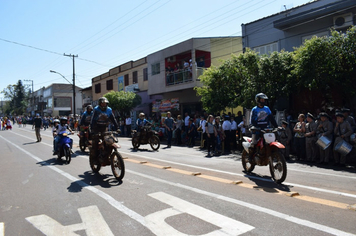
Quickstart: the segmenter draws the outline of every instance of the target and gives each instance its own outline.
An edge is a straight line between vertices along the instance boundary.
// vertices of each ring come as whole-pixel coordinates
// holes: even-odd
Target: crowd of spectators
[[[294,160],[311,164],[316,163],[324,165],[344,166],[356,156],[356,152],[353,147],[350,152],[346,154],[343,150],[348,149],[354,145],[356,145],[355,133],[356,129],[356,124],[349,108],[342,108],[344,109],[324,110],[319,110],[314,114],[310,112],[302,112],[298,115],[297,120],[293,120],[292,115],[287,115],[286,120],[282,121],[286,130],[280,133],[280,139],[286,147],[284,154],[286,159],[289,160],[293,157]]]

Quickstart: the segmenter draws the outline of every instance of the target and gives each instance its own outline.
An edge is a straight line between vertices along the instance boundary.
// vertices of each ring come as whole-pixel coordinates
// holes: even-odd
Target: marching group
[[[291,125],[290,117],[283,121],[282,120],[285,130],[280,132],[280,136],[279,140],[286,146],[285,153],[285,157],[289,159],[290,150],[292,149],[296,155],[297,160],[322,164],[331,164],[333,161],[333,165],[338,166],[345,166],[347,158],[354,155],[354,151],[347,153],[339,151],[343,144],[346,145],[354,144],[355,140],[352,137],[356,130],[356,124],[354,119],[350,114],[350,109],[346,108],[337,110],[331,115],[324,111],[319,112],[317,116],[315,116],[309,112],[306,114],[299,114],[298,119],[295,125]]]

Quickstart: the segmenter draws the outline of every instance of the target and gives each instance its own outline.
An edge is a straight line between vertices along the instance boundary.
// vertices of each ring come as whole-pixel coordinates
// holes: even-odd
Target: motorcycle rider
[[[58,151],[57,149],[61,138],[58,134],[67,130],[69,130],[73,135],[73,132],[71,128],[70,128],[68,124],[68,120],[67,117],[62,117],[60,118],[60,122],[57,126],[56,131],[57,135],[55,139],[55,143],[54,145],[55,147],[53,155],[57,155]]]
[[[92,143],[92,147],[90,150],[90,157],[91,157],[95,160],[96,160],[98,147],[99,138],[97,134],[102,134],[107,131],[108,131],[109,122],[111,121],[114,126],[114,130],[117,130],[118,128],[119,127],[112,110],[109,106],[108,108],[109,101],[105,97],[101,97],[98,101],[98,105],[94,108],[93,113],[91,118],[90,127],[91,133],[96,134],[92,136],[93,138]],[[104,160],[99,160],[102,161]]]
[[[263,129],[268,127],[270,122],[272,124],[274,128],[277,128],[278,126],[269,107],[265,105],[267,99],[268,101],[268,98],[264,93],[259,93],[255,95],[255,100],[257,104],[257,106],[253,107],[251,111],[251,119],[250,123],[254,126],[252,128],[251,126],[252,136],[252,140],[250,148],[251,149],[249,153],[252,154],[254,151],[254,146],[256,145],[261,132],[255,129],[254,128],[254,127],[258,128]]]
[[[82,137],[84,134],[85,129],[89,126],[91,121],[91,117],[93,113],[93,109],[92,105],[88,105],[86,108],[86,110],[83,114],[81,119],[79,123],[80,127],[80,136]]]
[[[92,105],[88,105],[86,108],[86,110],[83,114],[79,124],[81,126],[89,126],[91,121],[91,117],[93,113],[93,109]]]
[[[58,126],[60,122],[60,120],[59,119],[55,119],[53,122],[53,127],[52,129],[53,139],[54,137],[53,142],[53,153],[57,153],[56,152],[57,148],[57,143],[59,140],[58,131],[57,133]],[[57,154],[53,154],[55,155]]]
[[[146,124],[150,124],[150,122],[149,121],[145,119],[145,115],[144,113],[140,113],[139,116],[140,117],[136,120],[136,124],[137,134],[139,138],[139,142],[140,144],[141,136],[141,130]]]

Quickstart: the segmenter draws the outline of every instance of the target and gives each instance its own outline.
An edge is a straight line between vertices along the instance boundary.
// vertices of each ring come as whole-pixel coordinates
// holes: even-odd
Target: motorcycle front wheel
[[[160,141],[158,137],[154,135],[154,136],[151,137],[149,141],[150,141],[150,145],[153,150],[158,150],[160,146]]]
[[[64,154],[66,158],[66,164],[69,164],[71,161],[71,153],[70,148],[66,147],[65,146],[64,153]]]
[[[111,155],[110,157],[111,165],[112,172],[116,179],[118,180],[122,180],[125,174],[125,167],[123,159],[120,153],[116,150],[114,150]]]
[[[279,184],[283,182],[286,178],[287,174],[287,168],[285,159],[281,152],[278,150],[274,151],[273,151],[270,157],[269,164],[269,165],[271,176],[274,180],[275,182]]]
[[[94,159],[89,153],[89,160],[90,166],[92,170],[94,173],[98,173],[99,172],[101,168],[101,163],[100,165],[99,161],[94,160]]]
[[[140,145],[139,140],[140,139],[136,136],[134,137],[132,137],[132,144],[134,149],[138,149]]]
[[[246,150],[243,150],[242,155],[242,159],[241,157],[242,163],[242,165],[245,171],[249,173],[253,171],[255,167],[255,164],[254,163],[250,163],[249,160],[249,152],[248,154]]]
[[[79,146],[81,151],[84,152],[86,148],[85,139],[84,138],[80,138],[79,142]]]

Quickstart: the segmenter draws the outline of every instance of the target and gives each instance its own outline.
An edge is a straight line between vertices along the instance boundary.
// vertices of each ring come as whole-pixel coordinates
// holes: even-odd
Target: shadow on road
[[[116,180],[116,178],[112,175],[106,174],[94,173],[90,171],[86,171],[83,175],[79,175],[79,177],[83,179],[70,183],[72,184],[67,188],[69,192],[81,192],[84,187],[93,186],[99,186],[105,188],[110,188],[114,186],[118,186],[122,184],[124,182]]]
[[[23,145],[27,145],[39,143],[40,142],[35,141],[33,142],[23,143]]]
[[[254,186],[255,189],[260,189],[266,192],[270,193],[274,193],[279,192],[275,189],[281,190],[279,191],[289,192],[292,190],[289,188],[293,186],[284,185],[282,182],[282,184],[278,184],[274,182],[272,178],[269,176],[264,176],[258,175],[254,173],[248,173],[244,171],[242,171],[246,174],[245,177],[254,182],[257,186]]]

